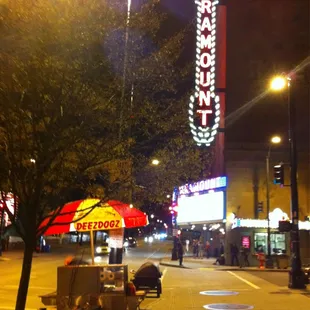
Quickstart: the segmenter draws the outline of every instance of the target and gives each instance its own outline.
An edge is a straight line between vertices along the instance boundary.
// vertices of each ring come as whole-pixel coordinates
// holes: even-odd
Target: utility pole
[[[304,274],[301,267],[300,249],[299,230],[299,211],[298,192],[297,169],[297,157],[296,134],[296,106],[294,100],[291,99],[291,78],[287,76],[288,94],[289,125],[289,134],[290,156],[290,167],[291,195],[291,217],[292,221],[291,238],[291,251],[292,255],[291,264],[291,269],[289,273],[289,288],[298,289],[305,289],[305,281]]]

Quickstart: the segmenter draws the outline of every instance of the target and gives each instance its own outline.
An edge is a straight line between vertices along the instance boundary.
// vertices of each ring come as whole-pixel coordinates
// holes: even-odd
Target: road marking
[[[55,290],[55,288],[48,287],[34,286],[29,286],[29,289],[33,289],[46,290]],[[3,288],[12,289],[17,289],[20,287],[17,285],[4,285]]]
[[[252,287],[256,289],[260,289],[261,288],[257,286],[251,282],[239,276],[233,272],[229,271],[227,271],[227,272],[240,280]]]
[[[161,281],[162,283],[167,272],[167,268],[166,267],[163,271],[161,279]]]
[[[156,252],[158,252],[159,249],[156,250],[150,255],[146,258],[144,259],[146,260],[153,256]]]

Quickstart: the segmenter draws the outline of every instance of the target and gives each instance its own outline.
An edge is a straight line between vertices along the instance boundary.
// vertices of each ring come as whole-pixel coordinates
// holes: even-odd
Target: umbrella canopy
[[[47,218],[43,220],[39,227],[39,231],[44,231],[44,229],[49,223],[51,219],[55,216],[51,224],[44,233],[44,235],[58,234],[72,232],[76,231],[81,232],[85,231],[108,230],[112,229],[129,228],[144,226],[148,224],[147,215],[137,209],[134,208],[127,204],[117,201],[112,200],[102,204],[99,199],[86,199],[68,203],[63,206],[59,213],[59,209],[55,211],[57,213],[51,213]]]

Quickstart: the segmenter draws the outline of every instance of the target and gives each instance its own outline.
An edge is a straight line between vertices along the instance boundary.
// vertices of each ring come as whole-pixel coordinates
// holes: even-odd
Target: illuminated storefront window
[[[282,254],[286,254],[286,235],[281,233],[271,233],[270,237],[271,243],[271,253],[280,255]],[[267,233],[264,233],[260,232],[258,233],[254,233],[254,246],[255,252],[262,252],[267,253]]]

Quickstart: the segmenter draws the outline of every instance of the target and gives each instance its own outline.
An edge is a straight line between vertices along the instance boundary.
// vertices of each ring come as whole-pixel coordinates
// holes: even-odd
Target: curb
[[[213,271],[233,271],[237,272],[241,271],[252,272],[288,272],[291,270],[289,269],[258,269],[260,268],[254,269],[236,268],[228,268],[230,267],[224,268],[226,267],[221,268],[215,266],[209,268],[213,268]],[[194,269],[207,268],[209,267],[204,267],[202,266],[195,268],[185,266],[181,266],[169,263],[163,262],[161,261],[164,259],[160,259],[159,265],[176,268],[187,269]]]
[[[159,262],[159,265],[169,267],[184,269],[195,269],[193,268],[187,267],[185,266],[181,266],[172,264]]]

